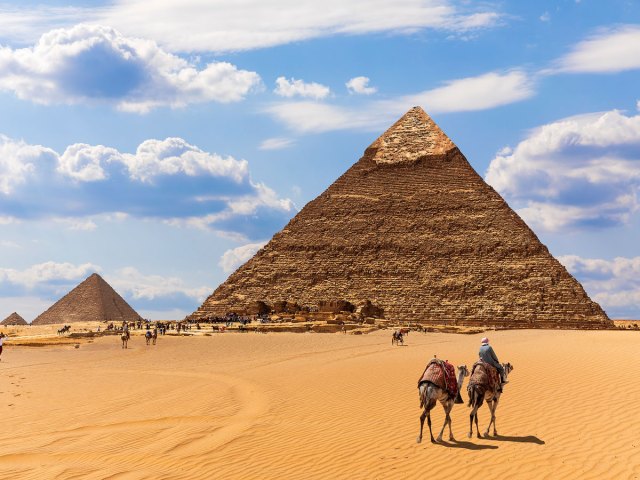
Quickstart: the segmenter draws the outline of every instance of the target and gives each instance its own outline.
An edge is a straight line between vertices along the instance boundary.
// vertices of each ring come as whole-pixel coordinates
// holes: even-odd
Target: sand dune
[[[490,331],[491,341],[502,360],[516,366],[497,413],[498,438],[467,439],[469,408],[459,404],[453,410],[453,429],[458,442],[416,444],[419,410],[416,382],[427,360],[435,354],[456,364],[473,364],[481,335],[410,334],[405,347],[391,347],[389,330],[368,335],[316,334],[217,334],[207,337],[160,337],[157,346],[146,347],[141,337],[133,337],[128,350],[121,349],[117,337],[99,338],[76,349],[72,346],[6,347],[2,357],[0,398],[5,426],[0,430],[0,478],[41,479],[45,478],[172,479],[248,478],[273,479],[341,478],[358,479],[391,478],[431,478],[445,476],[548,479],[631,479],[640,477],[640,412],[637,406],[640,388],[634,377],[640,366],[639,336],[636,332],[544,331]],[[434,428],[440,430],[444,417],[439,404],[433,414]],[[487,407],[480,409],[481,431],[489,420]]]

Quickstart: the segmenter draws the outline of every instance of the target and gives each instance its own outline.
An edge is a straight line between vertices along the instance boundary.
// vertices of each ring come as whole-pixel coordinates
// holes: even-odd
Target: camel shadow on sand
[[[494,450],[500,447],[494,445],[490,445],[478,444],[466,441],[456,441],[458,440],[448,442],[443,440],[434,444],[449,448],[458,448],[470,450]]]
[[[495,436],[486,436],[482,438],[489,440],[501,442],[531,443],[544,446],[545,442],[537,437],[532,435],[526,436],[508,436],[499,435]]]

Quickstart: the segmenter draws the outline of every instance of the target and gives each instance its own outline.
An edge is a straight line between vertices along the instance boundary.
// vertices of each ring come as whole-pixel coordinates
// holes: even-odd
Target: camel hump
[[[500,378],[498,370],[494,366],[482,361],[478,361],[473,365],[469,383],[469,385],[481,385],[490,390],[496,390],[500,384]]]
[[[418,387],[422,382],[429,382],[444,390],[446,390],[453,399],[458,395],[457,381],[455,375],[455,369],[454,365],[448,362],[437,359],[432,359],[427,366],[421,378],[418,383]]]

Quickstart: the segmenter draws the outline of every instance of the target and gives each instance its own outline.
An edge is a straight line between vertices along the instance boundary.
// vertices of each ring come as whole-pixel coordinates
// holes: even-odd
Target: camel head
[[[510,363],[504,363],[502,364],[505,374],[505,378],[509,375],[514,368]]]
[[[458,372],[460,375],[461,373],[463,378],[469,376],[469,372],[467,367],[468,366],[464,365],[456,367],[458,368]]]

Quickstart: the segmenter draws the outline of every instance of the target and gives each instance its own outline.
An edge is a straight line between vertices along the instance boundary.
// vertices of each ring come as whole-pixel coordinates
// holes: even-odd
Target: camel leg
[[[496,422],[495,424],[496,419],[495,414],[496,408],[497,410],[498,399],[495,399],[495,400],[487,402],[491,413],[491,419],[489,424],[485,432],[485,436],[489,436],[489,432],[491,427],[492,424],[493,426],[493,435],[497,437]]]
[[[474,405],[471,412],[469,416],[470,418],[470,429],[468,434],[468,438],[471,438],[473,434],[473,424],[474,418],[477,418],[477,413],[478,407]]]
[[[430,412],[433,408],[435,406],[435,402],[437,402],[433,399],[428,399],[428,403],[425,407],[425,410],[427,414],[427,423],[429,428],[431,440],[432,443],[436,443],[432,433],[432,424],[430,416]]]
[[[494,419],[493,409],[494,401],[492,400],[487,400],[487,405],[490,411],[491,415],[490,421],[484,433],[484,436],[487,437],[489,436],[489,431]]]
[[[419,435],[416,440],[418,442],[416,443],[421,443],[422,439],[423,427],[425,419],[427,415],[427,412],[426,407],[423,411],[423,412],[420,417],[420,428]]]
[[[494,436],[498,436],[498,433],[496,427],[496,420],[495,413],[497,410],[498,403],[499,401],[499,396],[495,401],[495,403],[493,411],[493,434]]]
[[[427,413],[427,420],[430,433],[431,441],[433,443],[435,443],[435,440],[432,433],[432,424],[430,416],[430,409]]]
[[[443,403],[444,411],[445,409],[445,421],[443,425],[439,435],[436,440],[439,442],[443,441],[442,440],[442,436],[444,432],[446,426],[449,425],[450,433],[450,440],[452,439],[451,426],[450,427],[451,421],[450,413],[453,405],[453,403],[451,402],[445,402],[447,403]]]
[[[451,441],[455,441],[454,434],[453,436],[452,429],[452,421],[450,415],[451,414],[448,414],[449,422],[448,421],[449,427],[449,434],[450,432],[449,440]],[[451,411],[454,405],[453,400],[451,403],[451,408],[450,406],[449,412]]]

